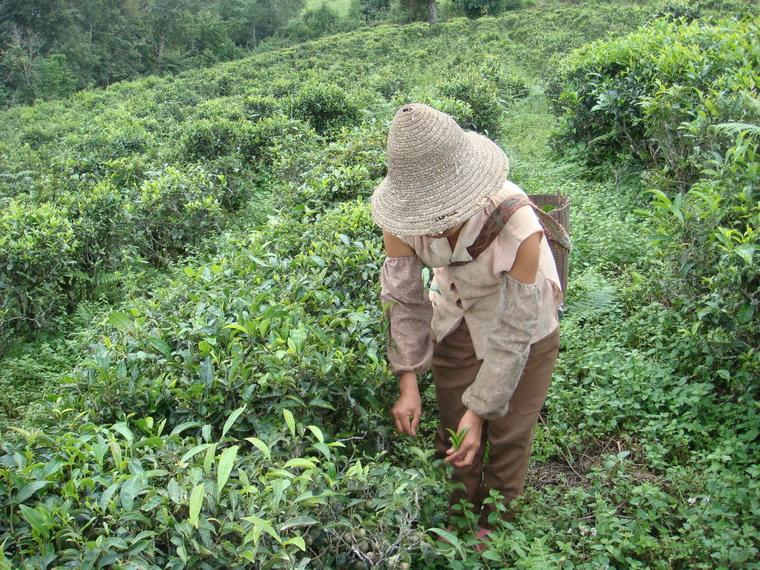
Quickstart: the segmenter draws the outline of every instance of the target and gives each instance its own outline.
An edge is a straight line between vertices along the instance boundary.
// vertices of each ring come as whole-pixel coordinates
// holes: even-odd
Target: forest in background
[[[427,18],[428,0],[49,0],[3,0],[0,8],[0,107],[62,97],[84,88],[107,85],[145,75],[164,75],[243,57],[258,49],[273,49],[325,35],[385,22],[403,23]],[[500,13],[523,5],[523,0],[438,0],[441,19],[464,15],[475,16]]]
[[[472,20],[457,17],[438,26],[384,24],[299,44],[171,77],[148,77],[0,113],[0,392],[0,568],[80,567],[441,568],[754,568],[760,547],[758,375],[758,233],[760,17],[752,3],[709,1],[687,5],[655,2],[555,4]],[[510,178],[529,193],[558,191],[571,197],[572,254],[559,360],[538,426],[527,489],[514,506],[519,521],[501,524],[487,550],[475,550],[466,516],[454,534],[444,534],[446,467],[431,456],[437,409],[429,375],[420,379],[425,409],[417,438],[399,437],[389,417],[398,388],[387,368],[378,276],[383,257],[382,238],[370,218],[367,198],[384,174],[386,129],[397,107],[410,100],[426,102],[499,142],[511,159]]]

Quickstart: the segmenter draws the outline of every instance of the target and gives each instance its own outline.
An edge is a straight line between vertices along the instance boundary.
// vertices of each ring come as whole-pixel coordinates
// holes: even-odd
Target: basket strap
[[[533,204],[534,210],[545,231],[548,235],[548,239],[555,241],[565,249],[569,251],[572,246],[570,238],[568,233],[561,223],[554,218],[551,214],[544,211],[538,206]]]
[[[531,200],[526,196],[518,194],[507,198],[496,207],[484,224],[479,235],[473,243],[467,247],[467,251],[473,260],[489,246],[494,241],[515,211],[522,206],[533,204]],[[459,266],[468,263],[468,261],[458,261],[449,264],[453,266]]]
[[[489,216],[475,241],[466,249],[473,260],[489,246],[501,232],[503,228],[517,209],[526,205],[532,206],[548,238],[554,240],[563,247],[569,250],[571,246],[569,236],[561,224],[535,204],[530,198],[524,195],[518,194],[507,198],[499,204]],[[460,266],[470,262],[468,261],[457,261],[450,264],[452,266]]]

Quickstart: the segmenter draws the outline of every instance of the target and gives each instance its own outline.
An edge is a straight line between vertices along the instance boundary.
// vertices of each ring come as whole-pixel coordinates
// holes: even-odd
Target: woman
[[[495,508],[481,503],[492,488],[501,491],[507,503],[523,490],[537,419],[546,397],[559,348],[559,313],[563,296],[555,263],[540,223],[522,189],[507,180],[509,161],[497,144],[482,135],[461,129],[450,116],[422,103],[408,103],[397,110],[389,130],[387,149],[388,174],[372,195],[372,217],[383,230],[386,257],[381,272],[381,298],[390,323],[388,355],[390,369],[399,376],[400,396],[391,413],[398,432],[416,436],[422,410],[416,376],[432,368],[440,419],[435,439],[436,455],[453,466],[454,489],[449,498],[449,517],[461,498],[471,502],[479,515],[480,538],[490,531],[489,515]],[[426,294],[421,276],[422,264],[434,269],[430,292]],[[467,432],[458,450],[449,441],[447,429]],[[489,447],[488,461],[483,461],[486,442]]]

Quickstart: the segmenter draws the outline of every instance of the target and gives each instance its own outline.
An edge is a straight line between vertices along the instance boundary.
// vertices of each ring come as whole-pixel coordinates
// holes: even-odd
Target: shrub
[[[237,135],[237,147],[242,159],[250,163],[270,167],[284,149],[289,152],[298,152],[303,150],[304,144],[308,145],[314,135],[314,131],[309,125],[298,119],[293,119],[281,114],[277,114],[262,119],[253,124],[249,123],[241,126]]]
[[[0,535],[4,537],[0,561],[16,564],[85,566],[89,564],[163,567],[177,563],[215,567],[241,567],[265,563],[271,568],[304,567],[317,556],[325,567],[352,567],[369,560],[411,561],[411,554],[427,539],[424,531],[412,525],[432,497],[435,481],[417,469],[399,469],[377,457],[352,456],[344,443],[283,406],[269,413],[268,422],[242,440],[229,431],[245,408],[231,412],[222,430],[192,422],[169,430],[164,421],[151,416],[126,416],[112,425],[97,425],[84,413],[75,417],[60,408],[56,414],[71,425],[69,432],[54,436],[24,430],[25,441],[17,445],[0,439],[0,503],[8,506],[0,522]]]
[[[219,230],[223,219],[220,197],[224,192],[225,180],[223,176],[210,174],[200,167],[193,167],[182,171],[170,166],[152,178],[147,179],[141,184],[134,209],[137,229],[143,237],[139,244],[154,263],[163,262],[166,257],[183,253],[198,243],[199,238],[213,230]]]
[[[352,98],[345,90],[335,85],[322,83],[315,81],[309,81],[292,97],[291,108],[295,117],[308,121],[319,134],[343,126],[353,124],[359,119],[359,110]]]
[[[248,119],[254,121],[271,116],[281,109],[280,104],[275,97],[266,95],[250,95],[244,99],[244,108]]]
[[[621,39],[594,42],[577,50],[570,55],[548,87],[556,111],[562,115],[562,124],[553,141],[556,148],[576,147],[590,166],[630,157],[647,167],[661,170],[677,190],[684,190],[698,178],[702,163],[705,159],[724,154],[728,148],[718,140],[705,137],[707,126],[728,120],[751,121],[759,118],[754,111],[748,116],[726,116],[720,111],[738,108],[724,105],[721,100],[752,88],[751,71],[760,65],[757,53],[750,48],[758,35],[758,22],[751,19],[739,21],[725,19],[708,25],[698,20],[689,24],[659,20]]]
[[[473,73],[464,73],[462,74],[455,74],[453,78],[438,86],[438,90],[444,96],[457,99],[467,104],[472,110],[472,122],[466,127],[470,130],[475,130],[493,139],[498,138],[500,134],[500,130],[503,119],[504,105],[505,101],[500,96],[494,84]]]
[[[80,243],[75,234],[74,226],[64,211],[48,203],[33,205],[10,199],[0,213],[0,266],[3,270],[0,274],[0,289],[2,293],[0,329],[19,328],[29,325],[38,328],[44,326],[58,312],[69,307],[71,302],[70,291],[76,277]]]
[[[232,121],[225,119],[216,119],[210,120],[203,119],[199,120],[193,120],[186,124],[181,140],[182,153],[185,158],[192,161],[207,159],[211,159],[231,153],[235,147],[236,126]]]
[[[760,121],[760,105],[749,78],[760,63],[757,50],[750,49],[758,36],[758,18],[690,22],[658,20],[624,38],[597,42],[571,53],[554,85],[555,108],[563,112],[563,124],[554,141],[560,148],[574,147],[588,163],[607,175],[612,161],[634,162],[647,170],[641,174],[653,199],[649,210],[638,210],[656,229],[653,238],[657,259],[665,268],[658,279],[651,279],[647,293],[659,302],[674,307],[684,325],[672,334],[679,339],[672,350],[683,374],[711,380],[735,394],[749,390],[760,369],[760,357],[752,342],[758,326],[758,285],[754,255],[758,247],[757,227],[760,217],[752,187],[758,175],[758,147],[756,122]]]
[[[736,144],[724,158],[713,161],[703,178],[686,192],[671,199],[663,191],[651,190],[654,197],[651,210],[645,212],[656,226],[654,238],[662,254],[674,271],[672,279],[678,282],[675,287],[667,287],[666,281],[653,283],[652,289],[658,297],[667,296],[667,301],[689,316],[692,324],[680,332],[687,340],[690,354],[688,367],[692,373],[703,375],[717,374],[716,380],[734,392],[742,392],[753,387],[760,370],[760,355],[755,342],[760,321],[760,281],[758,277],[756,253],[760,248],[760,205],[751,187],[760,176],[760,157],[758,145],[745,133],[739,135]]]
[[[210,120],[226,119],[232,122],[236,122],[246,119],[246,114],[243,103],[239,96],[225,96],[206,100],[199,104],[195,109],[195,114],[194,121],[199,119]]]
[[[103,181],[87,191],[67,193],[60,201],[67,207],[67,218],[71,220],[79,244],[77,260],[82,273],[80,280],[93,279],[98,270],[112,270],[120,265],[122,250],[129,242],[134,229],[129,204],[132,196],[121,191],[108,181]]]

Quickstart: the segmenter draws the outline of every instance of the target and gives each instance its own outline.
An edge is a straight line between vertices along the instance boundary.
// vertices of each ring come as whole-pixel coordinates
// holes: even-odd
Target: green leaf
[[[501,557],[497,551],[492,549],[488,549],[481,553],[481,556],[487,560],[498,562],[502,561]]]
[[[307,459],[301,458],[293,458],[284,464],[283,468],[293,467],[298,468],[312,469],[316,468],[316,464],[312,461]]]
[[[313,445],[313,447],[322,453],[327,459],[331,459],[332,458],[332,454],[329,447],[325,444],[320,442],[318,442]]]
[[[324,443],[324,437],[323,433],[320,429],[320,428],[314,425],[308,425],[307,428],[313,433],[320,443]]]
[[[240,415],[245,409],[246,405],[244,404],[243,406],[233,411],[223,426],[222,437],[223,438],[231,427],[233,425]]]
[[[233,329],[231,330],[236,330],[245,334],[248,335],[248,330],[244,327],[236,323],[230,323],[224,326],[224,328]]]
[[[20,505],[19,508],[23,517],[33,528],[38,533],[46,537],[48,536],[48,530],[46,526],[47,518],[38,511],[26,505]]]
[[[108,318],[108,323],[115,328],[121,331],[126,331],[132,329],[133,325],[131,317],[127,314],[123,312],[115,311],[110,314]]]
[[[293,437],[295,437],[296,433],[295,428],[295,422],[293,414],[287,408],[283,409],[283,414],[288,427]]]
[[[272,506],[277,509],[282,498],[283,493],[291,484],[290,480],[286,479],[278,479],[272,482],[272,491],[273,493]]]
[[[206,452],[206,455],[204,459],[204,472],[207,477],[211,476],[213,466],[217,447],[217,444],[212,444]]]
[[[291,538],[284,542],[283,546],[290,544],[294,544],[303,551],[306,552],[306,547],[304,539],[299,536]]]
[[[181,464],[186,464],[191,458],[212,446],[213,444],[209,443],[205,443],[194,447],[187,452],[183,455],[179,462]]]
[[[120,482],[115,482],[106,489],[101,496],[99,504],[101,511],[106,512],[116,492],[120,486]]]
[[[228,480],[234,464],[239,447],[237,445],[226,449],[222,452],[217,471],[217,490],[218,496],[220,496],[223,488]]]
[[[194,528],[198,528],[199,522],[199,516],[205,493],[204,484],[200,483],[194,487],[191,493],[189,501],[189,521]]]
[[[172,351],[170,346],[161,338],[156,336],[148,337],[148,342],[156,349],[166,357],[170,359]]]
[[[271,460],[271,454],[270,450],[266,444],[261,440],[255,437],[244,438],[251,443],[261,451],[265,456],[269,460]]]
[[[111,454],[117,469],[119,468],[119,465],[122,461],[122,453],[120,445],[115,441],[110,443],[110,448]]]
[[[736,247],[735,251],[742,259],[747,265],[752,265],[753,258],[756,247],[752,244],[746,243]]]
[[[185,422],[178,425],[173,429],[170,435],[179,435],[184,431],[191,428],[196,427],[200,427],[201,424],[199,422],[191,421],[189,422]]]
[[[289,338],[289,347],[292,340],[292,344],[291,348],[297,353],[301,353],[305,344],[306,336],[306,331],[299,327],[290,331]]]
[[[169,498],[176,504],[181,504],[183,499],[184,491],[173,477],[169,482],[167,488]]]
[[[134,501],[140,491],[143,487],[142,475],[134,475],[126,480],[121,487],[120,496],[120,501],[123,508],[128,511],[134,510]]]
[[[127,441],[130,445],[134,442],[134,437],[131,431],[124,422],[120,422],[113,425],[112,428],[116,431],[120,433]]]
[[[302,526],[308,526],[320,523],[315,519],[308,516],[297,516],[289,519],[280,525],[280,533],[290,528]]]
[[[459,540],[456,536],[449,532],[443,529],[437,528],[430,528],[429,530],[437,534],[449,542],[458,549],[461,548],[461,544]]]
[[[32,496],[35,492],[47,486],[51,482],[46,480],[40,481],[35,481],[26,485],[22,488],[21,488],[17,494],[13,499],[13,503],[21,503]]]
[[[254,528],[257,532],[258,535],[262,532],[266,532],[275,539],[278,543],[282,543],[280,536],[269,522],[254,515],[250,515],[252,516],[243,517],[244,520],[250,522],[254,524]]]

